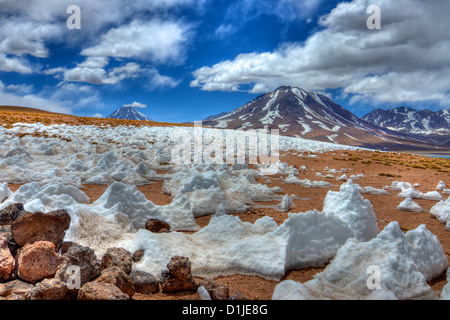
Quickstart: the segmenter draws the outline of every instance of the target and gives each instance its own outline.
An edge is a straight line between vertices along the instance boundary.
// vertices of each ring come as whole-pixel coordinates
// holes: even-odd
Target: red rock
[[[195,282],[192,276],[191,271],[191,264],[188,258],[178,256],[174,256],[171,260],[167,266],[168,267],[168,271],[162,273],[161,287],[162,291],[170,293],[182,291],[193,291],[197,290],[198,286]]]
[[[132,280],[129,275],[127,275],[120,267],[114,266],[103,270],[100,276],[94,281],[104,283],[109,283],[114,285],[119,288],[122,292],[128,294],[131,298],[135,293],[135,289]]]
[[[65,210],[58,210],[48,213],[37,212],[33,213],[27,212],[21,215],[11,223],[11,231],[16,243],[21,247],[29,243],[33,243],[37,241],[48,241],[53,243],[57,247],[59,247],[65,235],[65,232],[70,226],[71,219],[69,213]]]
[[[101,262],[95,254],[94,250],[86,246],[72,245],[65,254],[60,257],[61,262],[55,277],[66,283],[70,282],[70,287],[73,287],[78,290],[81,286],[97,277],[100,274]],[[75,275],[76,271],[78,267],[79,273]]]
[[[28,298],[31,300],[66,300],[71,299],[70,291],[65,283],[55,278],[50,279],[46,279],[36,284],[35,288],[30,291]]]
[[[30,283],[34,283],[45,278],[53,277],[58,269],[59,263],[59,257],[55,251],[55,246],[52,242],[44,241],[39,241],[32,244],[26,244],[19,253],[18,262],[18,272],[19,278]]]
[[[78,300],[129,300],[129,295],[125,294],[118,288],[114,285],[109,283],[93,282],[88,282],[79,289],[78,296]]]
[[[101,263],[101,269],[103,270],[113,266],[117,266],[121,268],[126,274],[130,274],[133,265],[132,254],[127,249],[116,247],[118,248],[108,248],[102,258]]]

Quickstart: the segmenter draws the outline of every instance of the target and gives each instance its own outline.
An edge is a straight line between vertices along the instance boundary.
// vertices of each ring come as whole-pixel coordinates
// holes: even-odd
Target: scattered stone
[[[159,290],[159,282],[154,276],[149,273],[143,271],[139,271],[133,270],[130,274],[131,279],[133,283],[135,290],[138,293],[145,294],[147,295],[157,293]]]
[[[212,300],[226,300],[228,299],[229,289],[224,285],[211,280],[204,279],[199,282],[199,286],[203,286],[208,292],[211,297]]]
[[[20,215],[25,212],[23,204],[19,203],[14,203],[16,204],[12,204],[1,210],[0,211],[0,226],[3,225],[8,225],[10,224],[20,216],[18,215]]]
[[[144,255],[145,254],[145,250],[138,250],[133,254],[132,258],[133,262],[139,262]]]
[[[10,251],[8,247],[8,234],[5,232],[1,233],[0,234],[0,281],[1,279],[6,280],[8,280],[15,267],[15,260]]]
[[[156,219],[149,219],[146,223],[146,229],[153,233],[165,233],[170,231],[170,225],[167,223],[163,221]]]
[[[68,287],[66,283],[63,282],[56,278],[46,279],[36,284],[29,294],[29,300],[68,300],[73,298]]]
[[[133,260],[132,259],[132,254],[127,250],[123,248],[118,247],[114,248],[109,248],[105,253],[102,258],[101,265],[101,270],[114,266],[120,267],[125,273],[129,275],[132,269]]]
[[[119,288],[122,292],[128,294],[131,298],[135,293],[135,289],[131,277],[124,272],[120,267],[116,266],[111,267],[107,268],[102,271],[100,276],[94,281],[104,283],[109,283],[114,285]]]
[[[33,283],[48,277],[53,277],[58,269],[59,261],[59,257],[55,250],[55,246],[52,242],[46,241],[39,241],[32,244],[27,244],[20,250],[18,258],[18,274],[21,279],[28,282]]]
[[[128,300],[130,299],[129,295],[125,294],[118,288],[116,286],[109,283],[93,282],[88,282],[81,287],[78,293],[78,300]]]
[[[23,300],[27,299],[30,292],[34,289],[34,285],[32,284],[26,283],[19,280],[15,280],[2,284],[0,284],[0,297],[13,300]]]
[[[78,289],[86,283],[96,278],[100,274],[101,266],[101,262],[95,254],[94,250],[86,246],[74,245],[69,248],[67,252],[61,256],[61,263],[58,269],[55,277],[66,283],[72,279],[74,274],[74,267],[79,267],[79,283],[72,283],[73,286],[79,285]]]
[[[193,278],[191,272],[191,263],[187,257],[174,256],[171,260],[167,266],[168,270],[161,273],[162,278],[161,285],[162,292],[170,293],[182,291],[196,291],[198,287]]]
[[[57,210],[47,213],[37,212],[33,213],[27,212],[21,215],[11,223],[11,231],[16,243],[21,247],[38,241],[48,241],[53,243],[58,249],[65,235],[65,231],[69,228],[71,220],[69,213],[65,210]]]
[[[250,300],[246,295],[240,292],[238,292],[234,294],[229,297],[228,300]]]

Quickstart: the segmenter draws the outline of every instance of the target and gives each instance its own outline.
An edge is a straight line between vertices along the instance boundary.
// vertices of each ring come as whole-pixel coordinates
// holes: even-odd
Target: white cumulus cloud
[[[130,104],[123,105],[123,107],[127,107],[140,108],[146,108],[147,106],[147,105],[137,102],[132,102],[134,103]]]
[[[421,0],[399,0],[395,1],[383,0],[370,1],[366,0],[354,0],[341,3],[327,15],[319,19],[322,29],[313,34],[304,42],[284,43],[272,52],[257,52],[241,54],[233,59],[197,69],[193,74],[195,79],[191,82],[191,87],[199,87],[204,90],[238,91],[244,86],[253,86],[252,92],[266,92],[282,85],[298,86],[311,90],[321,90],[342,88],[345,94],[387,102],[420,101],[437,101],[443,104],[450,104],[448,81],[450,77],[450,20],[448,16],[450,9],[450,2],[446,0],[436,0],[432,2]],[[366,11],[368,6],[373,4],[378,5],[382,13],[382,30],[369,30],[365,24],[369,16]]]

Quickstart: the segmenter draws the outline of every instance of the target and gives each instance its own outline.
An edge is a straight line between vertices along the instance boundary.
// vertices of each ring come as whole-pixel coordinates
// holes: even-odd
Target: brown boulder
[[[102,283],[109,283],[114,285],[119,288],[122,292],[128,294],[131,298],[135,293],[135,289],[132,280],[129,275],[126,274],[121,268],[117,266],[113,266],[103,270],[100,276],[94,281]]]
[[[169,232],[170,230],[170,225],[167,223],[163,221],[156,219],[149,219],[146,223],[146,224],[145,228],[151,232],[154,233],[160,233]]]
[[[130,299],[129,295],[125,294],[118,288],[116,286],[109,283],[93,282],[89,282],[82,286],[78,293],[78,300],[128,300]]]
[[[55,278],[50,279],[46,279],[36,284],[35,288],[30,291],[28,298],[31,300],[66,300],[71,299],[70,291],[65,283]]]
[[[22,280],[33,283],[45,278],[53,277],[58,269],[59,263],[59,257],[55,251],[55,246],[52,242],[44,241],[39,241],[32,244],[27,244],[20,250],[18,258],[18,275]]]
[[[117,266],[121,268],[125,273],[129,275],[131,271],[133,263],[132,254],[127,250],[123,248],[118,247],[116,248],[108,248],[102,258],[101,265],[102,270],[113,266]]]
[[[169,293],[183,291],[193,291],[197,290],[198,286],[195,282],[192,276],[191,271],[191,263],[187,257],[174,256],[171,260],[167,266],[168,270],[162,273],[161,288],[163,292]]]
[[[147,295],[157,293],[159,290],[159,282],[154,276],[149,273],[142,271],[137,271],[133,270],[130,274],[131,279],[133,283],[135,290],[138,293],[145,294]]]
[[[69,213],[65,210],[57,210],[47,213],[37,212],[33,213],[27,212],[21,215],[11,223],[11,231],[16,243],[21,247],[29,243],[33,243],[37,241],[48,241],[53,243],[58,249],[65,235],[65,232],[70,226],[71,219]]]
[[[27,299],[30,292],[34,289],[34,285],[20,281],[21,280],[15,280],[2,284],[0,284],[0,297],[2,297],[8,299],[19,300],[23,300]]]
[[[14,270],[15,266],[15,260],[10,251],[8,245],[8,234],[4,232],[5,233],[0,233],[0,279],[7,280],[9,279],[11,274]]]

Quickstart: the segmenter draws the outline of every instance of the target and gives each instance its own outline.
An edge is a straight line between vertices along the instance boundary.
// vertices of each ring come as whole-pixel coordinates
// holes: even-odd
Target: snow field
[[[144,256],[134,267],[159,277],[173,255],[189,256],[194,276],[214,276],[232,274],[250,274],[280,280],[288,270],[331,264],[310,282],[301,284],[290,281],[281,282],[274,291],[273,299],[320,299],[337,298],[386,299],[435,298],[426,281],[447,270],[447,260],[438,239],[423,226],[404,234],[397,223],[392,223],[379,233],[375,213],[371,204],[360,193],[385,194],[387,191],[356,185],[351,178],[362,178],[362,175],[347,177],[338,192],[329,191],[325,197],[322,211],[314,210],[303,213],[291,213],[281,226],[269,217],[264,217],[253,223],[244,222],[229,213],[242,213],[264,201],[280,201],[274,208],[285,213],[293,208],[292,198],[281,189],[256,183],[255,178],[271,172],[285,176],[284,181],[306,187],[330,187],[329,182],[298,179],[298,170],[280,161],[252,170],[245,165],[217,165],[195,164],[181,166],[172,162],[172,151],[177,145],[171,138],[172,128],[71,126],[63,125],[17,124],[11,129],[0,128],[0,183],[0,210],[13,202],[23,202],[27,211],[48,211],[65,208],[71,216],[72,222],[65,239],[92,247],[100,257],[108,247],[123,247],[130,251],[145,250]],[[294,138],[280,137],[280,151],[317,152],[355,149],[353,148]],[[171,196],[172,202],[165,206],[156,205],[137,189],[136,185],[151,183],[155,180],[164,180],[163,192]],[[440,221],[449,225],[450,202],[437,197],[437,190],[419,196],[440,201],[431,211]],[[152,217],[171,224],[171,232],[159,234],[152,233],[144,229],[146,221]],[[102,196],[92,203],[82,190],[83,184],[103,184],[109,186]],[[380,289],[369,289],[366,282],[371,275],[366,272],[370,266],[377,266],[381,273]],[[408,183],[396,182],[384,189],[397,190],[414,197],[414,187]],[[202,229],[196,224],[195,217],[212,214],[209,224]],[[8,188],[8,182],[25,184],[14,193]],[[196,231],[190,235],[179,231]],[[194,129],[187,128],[187,135]],[[329,174],[340,172],[328,170]]]

